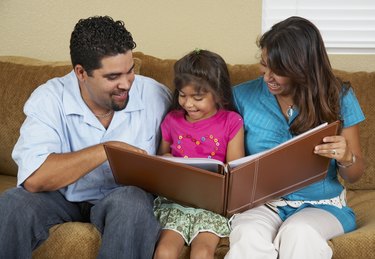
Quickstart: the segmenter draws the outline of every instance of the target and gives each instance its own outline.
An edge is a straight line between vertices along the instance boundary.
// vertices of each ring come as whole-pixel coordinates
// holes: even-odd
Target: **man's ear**
[[[87,77],[88,76],[86,71],[85,70],[82,66],[83,65],[78,64],[74,67],[74,71],[79,81],[81,82],[85,81],[85,80]]]

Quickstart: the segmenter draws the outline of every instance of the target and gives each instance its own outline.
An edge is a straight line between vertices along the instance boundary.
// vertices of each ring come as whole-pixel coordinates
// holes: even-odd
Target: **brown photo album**
[[[315,146],[322,143],[322,139],[326,136],[337,135],[339,121],[328,124],[323,124],[269,150],[232,161],[226,164],[213,159],[199,158],[188,158],[166,157],[142,154],[111,146],[105,145],[106,154],[116,182],[120,184],[137,186],[148,192],[165,197],[178,203],[188,206],[203,208],[228,217],[235,214],[265,203],[270,200],[285,195],[310,184],[325,178],[328,168],[330,159],[314,154],[313,150]]]

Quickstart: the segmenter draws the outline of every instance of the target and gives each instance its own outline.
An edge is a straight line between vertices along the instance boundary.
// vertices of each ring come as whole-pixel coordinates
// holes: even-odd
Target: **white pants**
[[[321,209],[313,208],[305,208],[293,215],[283,222],[275,212],[263,205],[249,210],[235,216],[232,221],[232,231],[230,235],[230,250],[224,259],[260,258],[285,259],[323,259],[332,257],[332,249],[327,245],[327,240],[344,233],[341,223],[330,213]]]

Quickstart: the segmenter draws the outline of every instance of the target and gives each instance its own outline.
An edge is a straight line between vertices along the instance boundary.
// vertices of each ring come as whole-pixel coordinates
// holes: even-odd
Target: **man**
[[[159,137],[159,126],[170,104],[170,94],[167,88],[151,79],[134,74],[134,63],[132,52],[136,45],[131,35],[126,29],[122,21],[115,21],[109,17],[95,17],[81,20],[77,23],[71,36],[70,51],[73,71],[64,77],[56,78],[37,88],[26,103],[24,108],[26,119],[22,126],[20,137],[14,148],[12,155],[18,166],[18,188],[12,188],[0,197],[0,235],[3,239],[0,243],[0,258],[31,258],[32,251],[46,239],[51,226],[64,222],[73,221],[92,222],[102,234],[102,242],[99,253],[99,258],[152,258],[153,250],[161,229],[153,213],[153,196],[136,187],[128,186],[120,186],[115,183],[102,144],[110,142],[118,146],[141,152],[156,153]]]

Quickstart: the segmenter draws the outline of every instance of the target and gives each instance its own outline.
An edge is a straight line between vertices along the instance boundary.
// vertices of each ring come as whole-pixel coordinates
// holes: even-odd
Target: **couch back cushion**
[[[149,55],[147,55],[141,52],[134,52],[134,57],[142,60],[142,66],[140,72],[140,74],[154,79],[159,82],[168,87],[172,92],[174,88],[173,83],[173,67],[176,60],[172,59],[162,59]]]
[[[372,135],[375,130],[375,104],[374,100],[375,92],[375,72],[348,72],[337,70],[335,70],[335,75],[346,81],[350,81],[366,118],[366,120],[360,124],[360,138],[363,156],[366,162],[366,166],[364,174],[358,182],[345,185],[349,189],[375,189],[375,139]]]
[[[48,63],[26,58],[16,57],[0,57],[0,94],[1,98],[0,107],[0,119],[1,123],[0,128],[0,174],[11,175],[17,176],[17,166],[11,157],[11,153],[16,142],[19,136],[19,129],[25,118],[23,111],[23,107],[26,101],[34,89],[39,85],[45,82],[52,77],[61,76],[65,74],[71,70],[71,64],[58,62],[48,64]]]
[[[48,62],[32,59],[20,57],[0,57],[0,106],[2,113],[0,113],[0,121],[2,122],[0,126],[0,174],[11,175],[17,176],[17,167],[11,157],[12,150],[19,136],[19,129],[24,119],[23,106],[27,99],[35,88],[53,77],[66,75],[72,68],[69,62]],[[367,162],[365,172],[362,178],[357,183],[345,185],[350,189],[375,189],[375,167],[374,163],[375,153],[375,139],[370,136],[375,130],[375,123],[370,123],[375,120],[375,104],[372,99],[375,95],[375,72],[370,73],[366,72],[348,72],[335,70],[335,74],[344,80],[351,82],[361,106],[367,119],[360,126],[360,132],[362,149],[363,155]],[[170,59],[161,59],[135,51],[135,72],[153,78],[167,86],[173,91],[173,66],[176,60]],[[231,77],[232,85],[256,78],[260,75],[258,64],[250,64],[248,65],[228,65],[229,72]]]
[[[336,75],[345,81],[350,81],[366,117],[366,120],[360,124],[360,136],[363,155],[367,161],[367,165],[363,177],[357,182],[353,184],[346,184],[347,188],[352,189],[375,189],[375,167],[374,163],[375,153],[375,138],[370,137],[373,131],[375,133],[375,123],[369,123],[375,121],[375,104],[372,99],[375,95],[375,72],[370,73],[364,72],[347,72],[338,70],[334,70]],[[173,66],[176,60],[168,59],[162,59],[152,56],[144,54],[141,52],[137,52],[133,54],[142,60],[141,74],[147,76],[151,77],[166,85],[173,91]],[[253,64],[245,65],[238,64],[234,65],[228,65],[232,86],[248,80],[254,79],[261,75],[260,73],[258,64]]]
[[[155,79],[156,80],[170,88],[172,92],[174,89],[173,81],[174,73],[173,67],[176,61],[175,59],[162,59],[149,55],[145,54],[141,52],[135,52],[133,56],[142,60],[141,74]],[[257,78],[260,74],[258,64],[240,65],[232,65],[228,64],[228,68],[231,80],[232,85],[236,85],[240,83],[244,82],[248,80]]]
[[[0,56],[0,101],[0,119],[1,123],[0,128],[0,174],[15,176],[17,175],[17,166],[11,157],[11,153],[16,142],[19,136],[19,130],[25,118],[23,111],[23,106],[30,95],[35,88],[52,78],[63,76],[70,72],[72,69],[70,62],[53,62],[43,61],[35,59],[23,57],[9,56]],[[141,60],[135,58],[135,72],[139,74],[141,64]]]

